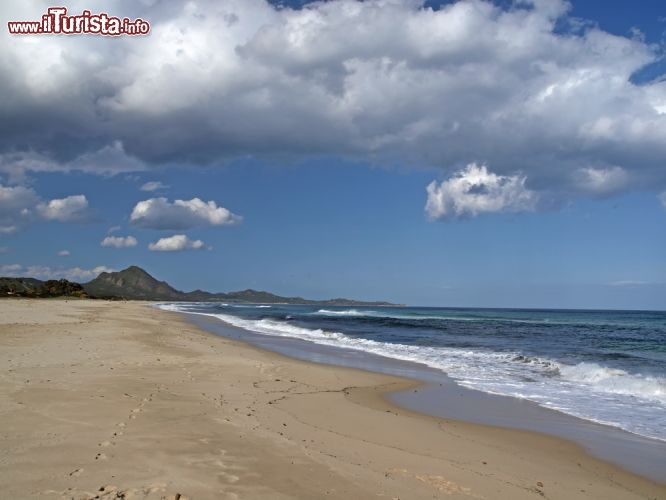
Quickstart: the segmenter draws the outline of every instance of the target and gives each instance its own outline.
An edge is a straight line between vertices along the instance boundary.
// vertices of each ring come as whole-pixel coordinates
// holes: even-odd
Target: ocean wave
[[[560,372],[563,379],[587,386],[593,390],[607,393],[641,397],[658,401],[666,405],[666,378],[633,374],[621,369],[605,367],[595,363],[583,362],[572,366],[560,366]]]
[[[406,314],[397,314],[393,312],[351,309],[341,310],[320,309],[309,314],[313,315],[333,317],[351,317],[385,319],[390,319],[402,321],[413,321],[417,323],[427,321],[450,321],[473,322],[496,322],[526,324],[553,325],[568,324],[574,324],[570,322],[564,322],[554,321],[547,318],[537,320],[529,319],[509,318],[497,316],[478,316],[470,315],[466,316],[446,314],[420,314],[416,313]]]
[[[559,363],[555,362],[555,361],[539,357],[522,355],[522,353],[512,357],[510,361],[530,365],[542,370],[546,376],[554,377],[561,375],[560,367]]]
[[[312,314],[328,316],[374,316],[376,311],[359,311],[354,309],[346,310],[331,310],[321,309]]]
[[[273,307],[271,305],[267,305],[247,304],[234,304],[228,305],[230,304],[225,304],[223,305],[235,308],[239,308],[258,309],[269,308]]]
[[[321,309],[317,311],[309,314],[320,316],[339,317],[344,317],[375,318],[379,320],[390,319],[396,320],[411,321],[440,320],[451,320],[474,321],[474,318],[467,318],[449,317],[437,315],[395,314],[382,312],[371,310],[358,310],[354,309],[344,310],[333,310]]]

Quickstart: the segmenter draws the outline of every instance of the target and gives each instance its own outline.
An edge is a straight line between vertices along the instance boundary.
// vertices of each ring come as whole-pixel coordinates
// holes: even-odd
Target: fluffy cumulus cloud
[[[21,186],[4,186],[0,184],[0,234],[12,233],[18,230],[29,222],[32,216],[32,211],[39,201],[37,194],[32,189]]]
[[[41,219],[64,222],[81,221],[89,219],[88,201],[84,195],[75,195],[60,199],[55,199],[48,201],[43,201],[32,188],[21,186],[5,186],[0,183],[0,234],[13,233],[25,227],[31,222]]]
[[[537,195],[525,187],[525,177],[517,176],[500,176],[489,171],[485,165],[469,164],[465,169],[459,172],[449,179],[438,184],[435,180],[427,188],[427,201],[425,209],[429,219],[439,219],[449,217],[476,216],[483,213],[487,213],[507,211],[516,212],[533,210],[538,200]]]
[[[31,277],[44,280],[55,279],[67,279],[73,281],[85,282],[93,279],[103,272],[113,272],[114,270],[105,266],[100,266],[90,269],[86,269],[78,267],[66,268],[53,268],[48,266],[32,265],[26,266],[19,264],[7,264],[5,265],[0,265],[0,275],[14,277]]]
[[[17,175],[29,170],[74,170],[110,172],[145,169],[158,164],[211,164],[250,154],[278,158],[334,153],[381,162],[427,165],[442,168],[445,179],[471,162],[488,165],[496,175],[510,178],[522,172],[531,190],[599,196],[635,189],[666,190],[666,79],[637,83],[632,75],[661,56],[660,50],[637,37],[618,37],[570,16],[565,0],[528,0],[497,5],[485,0],[460,0],[433,10],[417,0],[340,0],[311,3],[301,9],[281,8],[264,0],[219,0],[146,2],[74,0],[67,3],[71,13],[88,10],[150,20],[151,34],[145,37],[15,37],[0,29],[0,96],[0,169]],[[50,4],[44,0],[34,0],[3,6],[3,20],[39,20]]]
[[[185,235],[181,234],[177,234],[170,237],[161,238],[156,242],[149,244],[149,249],[152,251],[170,252],[188,250],[196,250],[204,248],[204,242],[200,240],[191,240]]]
[[[134,247],[139,243],[135,237],[131,236],[124,237],[120,236],[107,236],[101,241],[100,245],[104,247],[125,248]]]
[[[48,202],[37,205],[37,211],[40,216],[47,220],[54,220],[62,222],[77,221],[84,220],[89,217],[88,206],[88,202],[85,195],[74,195],[61,199],[54,199]]]
[[[242,222],[242,217],[234,214],[224,207],[218,207],[215,201],[205,202],[198,198],[194,198],[190,200],[176,200],[172,203],[162,196],[138,202],[135,206],[130,216],[131,224],[142,228],[180,230],[200,226],[207,226],[232,225]]]

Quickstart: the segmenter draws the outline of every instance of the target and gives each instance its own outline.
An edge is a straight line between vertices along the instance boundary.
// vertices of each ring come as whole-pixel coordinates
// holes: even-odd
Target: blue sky
[[[557,0],[521,3],[454,2],[423,9],[417,1],[329,2],[298,10],[292,2],[279,10],[263,0],[199,3],[194,11],[177,2],[115,2],[106,12],[151,21],[152,33],[144,38],[107,38],[92,35],[21,37],[1,33],[0,66],[0,117],[0,274],[90,280],[97,272],[137,265],[178,288],[224,291],[252,288],[315,298],[346,297],[438,306],[471,306],[666,309],[666,85],[661,74],[666,10],[656,2],[573,2],[569,6]],[[49,5],[28,1],[20,7],[1,7],[3,21],[39,19]],[[93,2],[71,2],[70,10],[103,11]]]

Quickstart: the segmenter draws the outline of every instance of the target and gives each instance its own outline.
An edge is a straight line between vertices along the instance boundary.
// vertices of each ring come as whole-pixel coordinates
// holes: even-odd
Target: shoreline
[[[590,456],[577,445],[550,436],[425,416],[399,407],[383,398],[384,392],[413,387],[414,381],[387,375],[296,360],[215,335],[194,326],[179,314],[147,307],[145,303],[104,303],[89,301],[12,300],[0,302],[0,361],[5,369],[0,379],[0,417],[3,446],[0,458],[0,488],[8,498],[115,498],[120,490],[128,498],[343,498],[465,498],[518,499],[539,496],[555,499],[597,498],[602,499],[656,498],[666,496],[666,487]]]
[[[214,334],[240,341],[254,347],[294,359],[326,365],[344,367],[405,378],[414,382],[413,386],[403,390],[387,392],[384,397],[389,404],[427,416],[506,429],[522,430],[560,438],[579,446],[594,457],[656,482],[666,484],[663,473],[666,462],[666,443],[629,432],[619,428],[584,419],[553,409],[543,407],[532,401],[465,388],[441,371],[416,362],[400,360],[351,349],[331,347],[300,339],[262,335],[228,323],[216,317],[186,312],[178,312],[195,325]]]

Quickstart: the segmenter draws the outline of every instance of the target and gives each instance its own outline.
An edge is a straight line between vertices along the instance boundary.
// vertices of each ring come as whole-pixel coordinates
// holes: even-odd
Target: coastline
[[[560,438],[576,444],[595,457],[657,482],[665,483],[663,472],[666,462],[666,443],[628,432],[619,428],[587,420],[539,405],[532,401],[465,388],[440,370],[412,361],[405,361],[357,350],[323,345],[299,339],[258,334],[211,316],[181,312],[194,325],[221,336],[241,341],[255,347],[299,360],[396,376],[414,381],[415,386],[404,390],[387,392],[384,397],[389,403],[432,417],[495,427],[530,431]]]
[[[387,400],[385,393],[415,387],[414,381],[394,376],[291,359],[200,330],[178,314],[147,307],[145,303],[110,303],[98,301],[0,300],[0,359],[4,369],[0,382],[0,417],[3,444],[0,465],[0,489],[10,498],[116,498],[121,490],[127,498],[313,498],[536,498],[657,498],[666,496],[666,487],[592,457],[575,444],[542,434],[431,417],[399,407]]]

